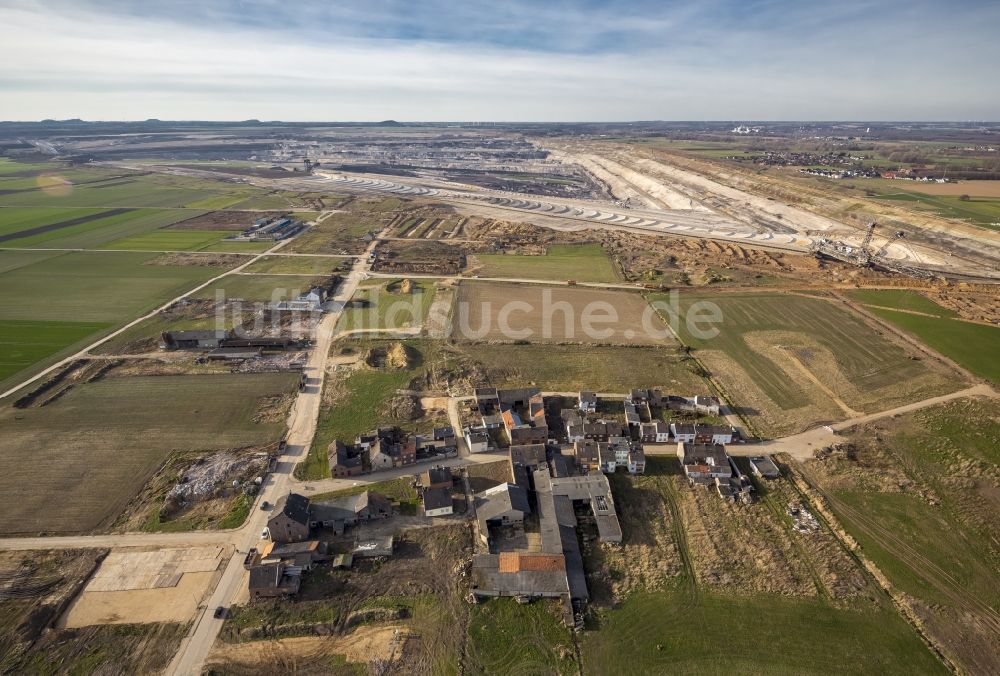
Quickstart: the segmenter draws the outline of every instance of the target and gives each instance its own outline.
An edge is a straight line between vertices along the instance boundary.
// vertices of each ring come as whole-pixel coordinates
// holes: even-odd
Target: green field
[[[110,522],[170,454],[181,451],[209,451],[278,441],[284,430],[282,423],[255,423],[253,419],[264,397],[295,392],[296,377],[292,374],[200,375],[105,378],[89,384],[77,384],[65,395],[44,407],[0,408],[6,463],[0,486],[9,503],[0,518],[0,533],[76,532],[90,530]]]
[[[26,236],[6,240],[1,244],[6,247],[83,248],[137,248],[141,247],[113,246],[110,243],[127,242],[130,238],[157,236],[157,229],[201,214],[201,211],[181,209],[133,209],[118,214],[109,209],[73,209],[41,207],[37,208],[0,208],[0,235],[11,237],[22,231]],[[74,225],[58,226],[73,219],[110,214]],[[55,229],[31,234],[29,229],[49,226]],[[144,247],[163,249],[162,247]]]
[[[388,423],[380,413],[386,403],[398,389],[406,388],[411,379],[416,375],[415,370],[378,369],[360,369],[339,380],[337,388],[344,395],[331,406],[321,411],[312,445],[306,458],[296,469],[297,476],[304,479],[329,478],[327,447],[336,439],[352,444],[357,435]]]
[[[498,387],[513,387],[536,386],[546,391],[566,391],[593,390],[603,392],[628,392],[635,387],[661,387],[672,392],[693,394],[708,392],[708,383],[696,373],[693,362],[686,361],[673,349],[649,347],[619,347],[592,345],[584,346],[513,344],[469,345],[459,344],[449,348],[460,360],[469,360],[478,364],[485,370],[486,380]]]
[[[236,274],[228,276],[193,294],[195,298],[215,299],[220,291],[227,298],[237,298],[261,302],[294,298],[314,286],[323,285],[328,281],[328,277],[321,277],[305,275],[251,275]]]
[[[584,282],[616,282],[621,280],[616,274],[612,263],[600,244],[568,244],[550,246],[544,256],[489,254],[476,256],[484,266],[476,272],[482,277],[494,277],[557,280],[574,280]]]
[[[858,431],[852,442],[861,450],[855,462],[841,460],[832,466],[810,468],[823,474],[817,481],[824,487],[835,515],[868,556],[888,578],[894,588],[918,601],[918,606],[935,608],[926,618],[926,629],[939,641],[945,644],[968,673],[996,673],[1000,665],[1000,650],[988,623],[1000,609],[1000,594],[996,582],[1000,559],[995,544],[1000,536],[1000,506],[995,499],[997,470],[1000,465],[1000,405],[996,400],[972,399],[952,402],[883,422],[873,443],[871,430]],[[889,479],[879,481],[879,473],[884,466],[894,472]],[[861,469],[874,474],[874,481],[857,471]]]
[[[579,674],[580,670],[575,658],[572,633],[562,623],[558,614],[560,610],[558,602],[535,601],[527,605],[520,605],[510,598],[497,598],[478,603],[472,607],[466,650],[466,666],[470,673],[523,675],[546,674]],[[599,671],[594,673],[621,673],[619,667],[610,671]]]
[[[309,496],[310,500],[314,502],[326,501],[346,496],[359,494],[367,491],[371,491],[400,504],[401,512],[411,515],[417,514],[419,507],[422,503],[421,499],[413,485],[412,477],[402,477],[398,478],[366,484],[349,488]]]
[[[331,275],[346,260],[341,258],[334,258],[307,256],[266,256],[247,267],[243,271],[257,273],[268,273],[318,275],[322,274]]]
[[[914,291],[898,289],[858,289],[848,291],[848,296],[857,301],[867,305],[879,306],[933,315],[939,317],[952,317],[957,316],[955,312],[939,305],[921,293]]]
[[[805,391],[789,381],[785,372],[769,356],[749,346],[747,337],[757,333],[768,344],[779,343],[794,350],[797,358],[828,386],[840,390],[838,394],[847,401],[861,406],[864,393],[892,387],[927,374],[927,366],[909,359],[905,350],[883,338],[861,320],[830,301],[794,295],[742,294],[692,295],[681,298],[682,319],[694,303],[702,300],[712,302],[722,312],[722,322],[716,326],[720,333],[714,338],[698,338],[693,335],[686,321],[679,322],[680,334],[684,343],[699,350],[720,351],[741,368],[764,394],[783,410],[809,405],[810,400]],[[823,371],[823,352],[827,352],[835,364],[836,372]],[[668,301],[664,296],[654,296],[652,300]]]
[[[230,236],[232,232],[222,231],[184,230],[156,230],[145,233],[112,241],[101,247],[105,249],[124,250],[181,251],[199,251],[219,242],[223,237]]]
[[[0,319],[111,322],[117,322],[140,314],[193,286],[198,282],[220,273],[217,268],[190,266],[146,265],[158,255],[153,253],[71,252],[37,261],[0,274]],[[21,252],[0,251],[0,269],[4,268],[4,260]]]
[[[411,292],[407,294],[400,290],[401,280],[376,281],[359,287],[352,300],[356,302],[366,303],[366,307],[354,307],[345,309],[338,323],[338,329],[343,330],[366,329],[395,329],[421,326],[426,318],[435,294],[436,284],[433,280],[419,280],[413,279]]]
[[[929,346],[974,373],[995,383],[1000,385],[1000,327],[991,326],[954,319],[929,317],[878,308],[870,308],[871,312],[919,338]]]
[[[33,365],[41,366],[69,353],[71,347],[81,347],[112,327],[125,322],[194,287],[197,283],[218,273],[218,269],[208,267],[145,265],[157,254],[104,252],[64,252],[0,251],[0,324],[3,328],[3,341],[18,345],[1,360],[6,363],[0,370],[0,387],[12,386],[17,378],[28,374]]]
[[[615,609],[600,614],[596,631],[586,631],[580,638],[585,673],[647,674],[660,673],[706,674],[868,674],[873,673],[916,674],[949,673],[898,615],[887,609],[842,610],[818,601],[770,596],[747,596],[734,593],[701,592],[693,602],[686,592],[634,593]]]
[[[28,367],[80,342],[85,338],[108,327],[105,323],[47,321],[22,321],[0,320],[0,383]]]

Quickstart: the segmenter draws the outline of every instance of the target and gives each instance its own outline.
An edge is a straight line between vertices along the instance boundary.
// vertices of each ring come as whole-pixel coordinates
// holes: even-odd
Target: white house
[[[579,402],[578,407],[580,411],[587,412],[596,412],[598,400],[596,393],[587,391],[581,391],[579,394]]]
[[[696,426],[692,424],[684,424],[670,423],[670,430],[675,439],[679,443],[690,443],[694,442],[697,434]]]
[[[453,504],[450,489],[442,487],[438,488],[429,488],[424,490],[423,497],[424,512],[425,516],[432,517],[446,516],[453,514]]]
[[[482,453],[489,451],[490,440],[485,428],[466,428],[464,436],[470,453]]]

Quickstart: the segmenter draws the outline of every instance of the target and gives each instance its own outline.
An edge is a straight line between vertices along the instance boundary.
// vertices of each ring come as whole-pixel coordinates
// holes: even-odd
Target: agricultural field
[[[574,636],[560,621],[558,603],[539,600],[527,605],[520,605],[510,598],[497,598],[481,602],[471,608],[466,651],[466,666],[472,673],[491,674],[553,674],[568,675],[581,673],[574,649]]]
[[[210,451],[276,442],[283,433],[284,421],[258,422],[275,404],[275,400],[295,391],[296,377],[291,373],[124,377],[106,376],[92,382],[76,383],[45,405],[0,409],[0,425],[4,430],[4,448],[8,455],[7,468],[0,480],[0,488],[10,501],[0,521],[0,533],[83,532],[107,526],[170,454],[180,451]]]
[[[269,256],[262,258],[244,269],[245,272],[256,273],[319,275],[331,275],[346,262],[349,266],[351,260],[337,257],[299,256]]]
[[[937,317],[926,316],[876,307],[869,307],[872,313],[920,339],[930,347],[977,375],[996,384],[1000,384],[1000,334],[1000,327],[954,319],[944,315]]]
[[[849,297],[865,305],[930,315],[945,318],[958,316],[955,312],[939,305],[925,295],[915,291],[899,289],[857,289],[846,292]]]
[[[659,316],[639,293],[568,287],[547,287],[498,283],[463,281],[459,288],[457,303],[453,312],[453,335],[454,339],[496,342],[529,341],[539,343],[552,343],[676,345],[676,340]]]
[[[356,254],[362,253],[367,245],[361,238],[366,234],[372,232],[379,232],[389,224],[393,217],[392,213],[383,210],[384,200],[359,200],[352,201],[343,211],[332,213],[285,246],[281,251],[289,253]]]
[[[920,360],[910,351],[880,335],[863,320],[825,298],[800,295],[687,294],[680,299],[681,318],[698,301],[714,302],[723,320],[715,326],[719,333],[713,338],[696,338],[685,320],[678,322],[682,340],[691,347],[743,416],[761,434],[778,435],[801,430],[817,422],[852,417],[860,413],[877,411],[954,390],[962,384],[942,369]],[[650,300],[668,301],[665,297],[654,296]]]
[[[479,254],[475,257],[482,267],[478,268],[470,261],[472,269],[481,277],[496,277],[517,279],[574,280],[584,282],[617,282],[621,280],[615,272],[612,262],[600,244],[566,244],[549,246],[544,256],[493,254]]]
[[[536,386],[545,391],[570,391],[591,390],[603,392],[628,392],[635,387],[660,387],[667,391],[681,393],[704,393],[710,390],[707,381],[698,374],[697,365],[673,349],[636,346],[626,348],[596,345],[580,346],[516,344],[465,344],[459,343],[445,350],[461,367],[454,370],[478,374],[482,383],[491,383],[498,387],[517,387]]]
[[[207,249],[212,245],[221,243],[222,238],[229,236],[231,233],[223,231],[182,230],[164,229],[111,241],[101,248],[117,250],[181,251],[199,251]]]
[[[811,483],[819,488],[839,522],[889,581],[893,589],[913,609],[932,638],[944,648],[944,652],[966,673],[995,673],[1000,667],[1000,596],[995,580],[1000,561],[995,545],[998,538],[998,503],[1000,454],[996,441],[1000,436],[1000,405],[995,398],[960,400],[860,427],[846,434],[844,442],[830,453],[804,464],[804,471]]]
[[[675,671],[686,673],[823,673],[834,660],[845,673],[864,673],[874,668],[893,673],[944,673],[941,665],[825,525],[810,533],[795,532],[785,509],[803,498],[790,479],[755,481],[759,500],[744,506],[733,506],[705,488],[688,486],[674,457],[649,456],[645,476],[614,475],[611,480],[624,534],[622,546],[595,546],[586,550],[586,564],[593,603],[586,629],[578,638],[585,672],[660,673]],[[725,636],[726,650],[716,648],[720,636]],[[620,662],[621,654],[631,655],[627,665]]]
[[[42,207],[33,209],[9,208],[0,208],[0,239],[5,247],[28,248],[140,248],[127,246],[130,239],[155,236],[158,230],[202,212],[183,209],[133,209],[129,208],[83,209]],[[146,246],[153,249],[165,249],[165,246]],[[122,241],[126,246],[113,246]]]
[[[85,252],[56,253],[51,252],[0,251],[0,320],[5,341],[21,345],[21,357],[4,359],[9,362],[7,384],[15,373],[14,363],[26,365],[30,356],[39,356],[38,364],[51,360],[88,338],[96,338],[101,332],[143,313],[218,273],[218,269],[196,266],[155,265],[151,263],[158,255],[151,253]],[[24,322],[37,323],[39,333],[27,327]],[[36,342],[25,351],[25,341]]]
[[[989,229],[1000,230],[1000,195],[996,194],[998,189],[996,186],[983,188],[981,184],[995,184],[997,181],[973,181],[976,185],[961,191],[963,184],[919,184],[914,182],[885,179],[866,179],[856,182],[858,186],[866,189],[871,199],[878,201],[886,201],[892,204],[901,203],[914,209],[933,213],[943,217],[963,220]]]
[[[855,610],[835,608],[821,601],[785,598],[775,595],[749,597],[727,591],[702,592],[693,598],[681,590],[631,594],[619,607],[599,614],[596,631],[585,631],[580,640],[585,672],[599,673],[645,674],[678,672],[687,674],[754,673],[783,674],[828,673],[834,664],[837,673],[944,674],[949,672],[921,642],[916,633],[887,606]]]
[[[215,300],[220,293],[227,299],[242,299],[250,301],[267,302],[293,298],[315,286],[326,286],[329,281],[328,277],[305,275],[271,274],[232,274],[223,278],[193,294],[194,298]]]
[[[338,324],[338,329],[346,331],[365,329],[408,329],[421,327],[426,319],[436,292],[437,285],[433,280],[415,279],[397,279],[395,280],[369,280],[360,286],[352,299],[353,306],[345,308]]]
[[[8,378],[64,349],[83,343],[84,339],[108,327],[108,323],[16,320],[0,320],[0,383],[5,382]]]

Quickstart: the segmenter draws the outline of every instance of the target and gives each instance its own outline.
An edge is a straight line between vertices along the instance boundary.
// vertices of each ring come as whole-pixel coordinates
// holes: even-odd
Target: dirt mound
[[[389,367],[399,369],[405,369],[410,367],[412,363],[412,358],[407,347],[401,343],[395,343],[387,350],[385,364]]]
[[[413,285],[411,279],[404,279],[400,284],[398,289],[400,293],[404,294],[408,294],[412,293],[413,289]]]

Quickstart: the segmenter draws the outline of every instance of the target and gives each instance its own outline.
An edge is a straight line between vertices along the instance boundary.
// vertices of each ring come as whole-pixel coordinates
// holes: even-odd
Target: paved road
[[[286,454],[279,459],[277,470],[269,476],[237,540],[237,549],[205,606],[197,618],[166,673],[172,675],[199,674],[223,624],[223,620],[214,617],[214,608],[220,606],[229,607],[246,583],[247,572],[243,568],[243,554],[257,543],[269,513],[256,508],[263,501],[274,503],[288,492],[293,479],[291,473],[296,463],[304,457],[312,443],[318,419],[328,356],[336,332],[335,328],[343,309],[344,303],[352,297],[365,274],[369,254],[377,243],[377,239],[356,260],[354,265],[339,287],[330,306],[334,309],[324,316],[317,328],[315,343],[305,370],[308,380],[306,387],[296,399],[290,418]]]

